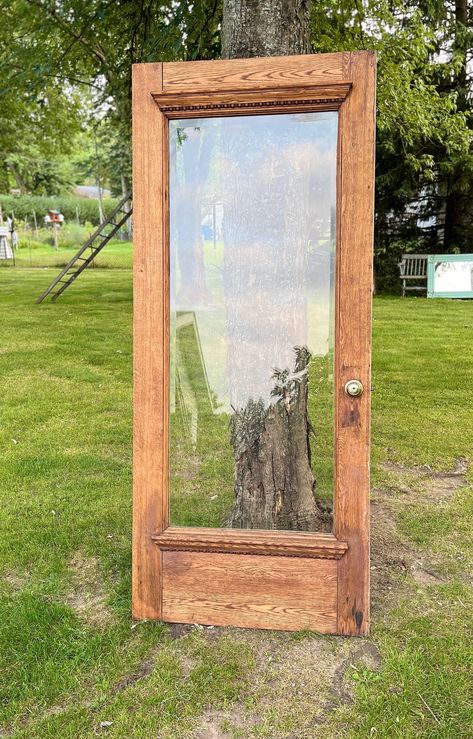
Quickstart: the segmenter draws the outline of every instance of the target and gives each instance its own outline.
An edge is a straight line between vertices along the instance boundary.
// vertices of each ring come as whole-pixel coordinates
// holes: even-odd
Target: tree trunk
[[[449,183],[449,192],[446,197],[445,206],[444,239],[444,248],[447,253],[451,252],[455,248],[462,253],[471,251],[470,239],[472,211],[471,206],[471,192],[465,193],[458,192],[451,188],[451,183]]]
[[[261,56],[280,56],[310,53],[310,0],[224,0],[223,5],[222,40],[222,57],[226,59]]]
[[[306,347],[297,350],[294,372],[282,377],[283,373],[277,373],[275,392],[278,396],[278,401],[268,407],[261,401],[249,401],[244,409],[235,413],[231,419],[232,442],[235,452],[235,504],[227,525],[236,528],[247,528],[303,530],[315,530],[320,522],[319,512],[314,499],[315,480],[310,465],[310,445],[309,440],[310,424],[307,412],[308,384],[307,372],[310,355]]]
[[[15,180],[16,185],[20,189],[22,193],[26,193],[28,190],[27,184],[19,171],[14,163],[9,163],[8,166]]]
[[[247,259],[241,260],[241,244],[235,248],[249,233],[241,224],[241,212],[235,199],[235,185],[228,189],[233,192],[225,212],[225,273],[233,278],[226,281],[228,356],[228,373],[233,395],[237,400],[231,422],[231,437],[235,461],[234,483],[235,503],[226,525],[237,528],[317,530],[321,517],[314,497],[315,481],[311,468],[310,427],[308,412],[308,369],[310,354],[303,341],[303,294],[287,312],[281,309],[271,316],[269,337],[258,346],[250,359],[240,351],[240,327],[245,326],[247,335],[258,335],[256,327],[265,305],[271,305],[268,289],[255,278],[261,269],[270,270],[273,285],[301,284],[305,242],[299,219],[284,221],[284,213],[297,214],[303,204],[293,202],[297,187],[291,188],[290,166],[279,158],[269,169],[278,173],[283,184],[279,214],[265,207],[264,189],[248,209],[260,213],[245,212],[244,221],[254,229]],[[230,58],[310,53],[309,15],[308,0],[223,0],[222,57]],[[282,357],[282,344],[295,335],[301,338],[300,346],[293,346],[296,356],[294,369],[274,370],[273,402],[263,400],[261,388],[267,378],[263,376],[269,350],[274,357]],[[242,192],[251,192],[251,162],[246,176],[240,173],[239,187]],[[274,222],[272,231],[263,222],[268,218]],[[277,230],[280,242],[275,244],[272,235]],[[267,141],[270,149],[271,131],[267,131]],[[238,398],[251,398],[241,405]]]

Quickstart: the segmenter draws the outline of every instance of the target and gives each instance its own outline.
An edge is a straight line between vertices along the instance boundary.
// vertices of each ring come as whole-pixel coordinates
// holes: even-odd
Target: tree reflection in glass
[[[228,117],[170,121],[171,414],[170,507],[172,524],[303,530],[325,529],[333,485],[333,353],[337,113],[313,113]]]

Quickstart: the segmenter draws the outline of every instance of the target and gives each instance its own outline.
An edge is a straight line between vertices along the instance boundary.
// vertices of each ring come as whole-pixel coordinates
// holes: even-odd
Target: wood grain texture
[[[346,542],[339,541],[330,533],[294,532],[270,530],[253,530],[177,527],[169,527],[164,532],[153,536],[155,543],[163,550],[177,550],[200,551],[287,556],[299,556],[330,559],[338,559],[343,556],[347,548]]]
[[[134,232],[135,368],[133,564],[133,613],[136,618],[162,618],[166,620],[288,629],[309,628],[324,632],[363,635],[369,630],[369,414],[374,158],[375,57],[370,51],[315,56],[135,66],[133,74]],[[321,85],[320,94],[351,81],[351,92],[340,107],[337,200],[337,262],[335,376],[335,536],[290,532],[251,532],[240,530],[168,529],[169,428],[168,179],[167,120],[152,97],[166,93],[166,104],[172,107],[172,99],[189,104],[195,92],[201,100],[216,100],[227,90],[230,102],[244,101],[252,90],[264,102],[269,85],[282,92],[281,100],[291,92],[301,101],[313,83]],[[358,399],[349,398],[344,392],[345,381],[353,378],[362,380],[366,392]],[[203,107],[191,116],[209,114]],[[265,112],[263,106],[250,112]],[[174,551],[182,546],[192,551]]]
[[[163,552],[163,619],[174,622],[199,623],[215,625],[288,630],[310,629],[324,633],[335,633],[337,628],[337,561],[264,556],[191,552]]]
[[[343,52],[328,54],[246,59],[165,63],[163,71],[163,91],[167,93],[176,92],[195,92],[199,90],[214,92],[228,90],[240,90],[304,86],[310,84],[327,84],[343,81],[343,68],[350,54]]]
[[[162,77],[162,64],[140,64],[133,67],[133,150],[134,258],[134,431],[133,454],[133,569],[132,587],[133,615],[136,619],[161,618],[161,555],[151,538],[154,533],[167,525],[166,513],[167,497],[164,493],[167,463],[166,427],[168,411],[165,400],[166,375],[165,330],[166,311],[165,236],[165,213],[163,169],[164,118],[150,95],[150,89],[160,89]]]
[[[346,81],[334,84],[309,85],[299,88],[283,88],[240,91],[222,91],[210,92],[204,91],[194,92],[153,94],[153,96],[162,111],[169,117],[177,117],[187,110],[200,116],[215,115],[234,115],[236,110],[241,110],[246,114],[256,113],[273,112],[286,112],[294,110],[316,109],[337,110],[348,95],[352,84]]]
[[[373,52],[352,52],[348,77],[352,79],[352,92],[339,111],[339,165],[337,210],[338,228],[337,251],[337,290],[335,372],[336,390],[334,532],[337,538],[348,542],[348,551],[338,564],[338,633],[350,635],[366,635],[369,630],[369,461],[370,439],[370,365],[374,196],[375,77],[376,60]],[[351,379],[360,379],[365,389],[362,397],[352,398],[344,393],[344,384]]]

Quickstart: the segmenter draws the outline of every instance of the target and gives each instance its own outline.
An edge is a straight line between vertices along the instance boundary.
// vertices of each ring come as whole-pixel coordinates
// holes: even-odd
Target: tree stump
[[[306,347],[296,348],[296,360],[294,370],[275,370],[273,377],[275,384],[273,391],[274,402],[267,407],[262,400],[256,401],[250,400],[244,409],[237,410],[231,418],[231,439],[235,456],[234,490],[235,502],[227,525],[234,528],[251,528],[313,531],[319,527],[321,516],[314,497],[315,480],[310,463],[310,424],[307,405],[308,397],[308,368],[310,354]]]

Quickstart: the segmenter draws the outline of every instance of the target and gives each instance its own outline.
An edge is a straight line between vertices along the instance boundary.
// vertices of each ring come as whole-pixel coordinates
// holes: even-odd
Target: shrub
[[[61,196],[53,197],[26,195],[18,196],[0,195],[0,205],[5,219],[13,211],[17,220],[22,222],[26,218],[31,226],[33,219],[33,212],[35,210],[38,227],[43,225],[45,216],[50,208],[58,210],[64,215],[66,223],[76,223],[77,217],[76,209],[78,209],[80,224],[87,223],[99,225],[98,201],[70,196]],[[104,202],[104,210],[106,216],[115,208],[119,201],[113,198],[106,198]]]
[[[40,241],[26,235],[24,236],[22,235],[19,240],[18,246],[19,250],[26,249],[34,249],[43,248],[45,243],[44,241]]]
[[[79,225],[76,223],[72,222],[70,223],[66,223],[60,228],[59,235],[59,248],[73,248],[78,249],[89,237],[94,229],[93,225],[90,223],[83,225]]]

